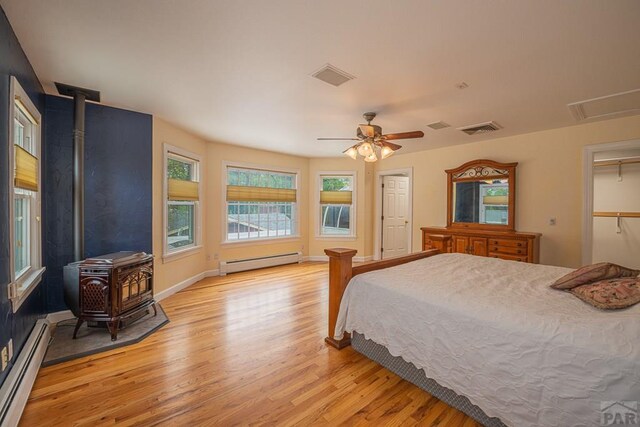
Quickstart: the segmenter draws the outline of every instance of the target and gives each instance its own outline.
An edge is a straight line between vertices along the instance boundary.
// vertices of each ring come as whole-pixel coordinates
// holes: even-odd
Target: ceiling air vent
[[[312,76],[322,81],[330,84],[337,87],[355,78],[355,77],[335,67],[330,64],[327,64],[320,69],[312,74]]]
[[[609,118],[636,114],[640,114],[640,89],[628,91],[574,103],[568,104],[569,109],[575,118],[579,121],[602,118]]]
[[[450,127],[450,125],[442,121],[431,123],[426,125],[431,129],[438,130],[443,129],[449,127]]]
[[[469,135],[484,134],[482,133],[494,132],[503,128],[495,122],[491,121],[487,122],[469,126],[458,128],[458,130],[463,131]]]

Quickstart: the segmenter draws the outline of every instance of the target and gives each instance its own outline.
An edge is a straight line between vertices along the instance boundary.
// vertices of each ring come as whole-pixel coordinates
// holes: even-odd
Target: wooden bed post
[[[344,291],[352,276],[352,259],[358,251],[353,249],[339,248],[325,249],[325,254],[329,256],[329,305],[328,328],[328,335],[324,341],[337,349],[341,349],[350,345],[350,334],[345,333],[341,339],[337,340],[334,337],[334,333],[341,301]]]
[[[433,256],[442,253],[437,248],[402,256],[378,261],[355,266],[352,265],[352,259],[358,251],[353,249],[339,248],[325,249],[325,254],[329,255],[329,302],[328,325],[328,335],[325,339],[326,342],[337,349],[341,349],[350,345],[351,338],[349,333],[344,333],[340,339],[334,339],[334,333],[341,302],[344,292],[351,278],[359,274],[391,267]]]

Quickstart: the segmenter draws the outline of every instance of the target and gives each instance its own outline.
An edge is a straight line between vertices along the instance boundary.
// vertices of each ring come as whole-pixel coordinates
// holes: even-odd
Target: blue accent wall
[[[87,103],[85,130],[85,255],[89,257],[122,250],[143,251],[152,254],[152,116],[97,104]],[[73,101],[69,98],[47,95],[45,103],[45,135],[47,142],[45,153],[46,163],[43,171],[49,186],[44,194],[43,207],[46,214],[44,221],[45,257],[47,268],[47,310],[53,312],[67,309],[63,297],[62,267],[73,260],[72,207],[72,191]]]
[[[9,368],[0,374],[0,384],[4,381],[18,353],[32,329],[37,319],[43,316],[45,311],[45,289],[43,284],[39,285],[15,314],[8,299],[8,285],[10,281],[9,200],[8,188],[9,181],[12,177],[9,162],[9,110],[13,105],[13,101],[9,99],[10,85],[10,77],[15,76],[28,94],[35,106],[43,113],[44,109],[44,91],[16,36],[4,12],[0,7],[0,348],[8,344],[9,339],[13,339],[14,347],[14,357],[10,364]],[[46,181],[42,180],[43,191],[46,191]],[[43,146],[47,143],[43,137]]]
[[[73,100],[46,94],[0,6],[0,348],[6,346],[10,338],[14,343],[14,357],[6,371],[0,373],[0,385],[4,381],[37,319],[48,313],[67,309],[63,299],[62,267],[73,260],[72,235],[72,160]],[[96,104],[87,104],[86,116],[85,165],[85,256],[93,256],[121,250],[152,252],[152,116]],[[9,98],[11,75],[16,77],[42,115],[42,206],[43,264],[47,268],[43,282],[32,293],[17,313],[13,313],[7,290],[10,279],[9,202],[8,186],[11,173],[9,162],[9,109],[14,104]]]

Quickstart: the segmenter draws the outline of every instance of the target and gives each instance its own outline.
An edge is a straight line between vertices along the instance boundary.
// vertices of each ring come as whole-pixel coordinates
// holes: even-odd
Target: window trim
[[[15,190],[13,173],[9,173],[8,191],[9,203],[9,243],[10,281],[8,287],[8,295],[12,305],[12,312],[16,312],[42,280],[43,275],[46,269],[42,264],[42,228],[41,217],[42,179],[42,116],[15,76],[11,76],[9,94],[9,138],[7,142],[9,146],[9,171],[13,171],[15,159],[14,136],[14,124],[16,107],[16,100],[20,102],[29,115],[28,120],[34,120],[33,125],[36,129],[32,143],[35,147],[35,151],[38,162],[38,183],[39,189],[34,197],[35,206],[31,206],[29,231],[30,249],[30,267],[19,276],[15,278],[15,249],[14,245],[15,237]]]
[[[315,201],[314,205],[315,209],[315,238],[322,240],[349,241],[357,240],[357,170],[348,170],[346,171],[318,171],[316,175]],[[321,215],[322,206],[320,203],[320,194],[322,186],[322,177],[339,177],[341,176],[351,176],[352,180],[352,202],[350,212],[350,234],[346,235],[326,235],[322,234]]]
[[[286,242],[297,241],[301,238],[300,231],[300,197],[301,193],[300,182],[300,169],[275,166],[269,166],[257,164],[241,162],[227,161],[222,160],[222,166],[221,193],[222,197],[221,228],[221,245],[230,246],[253,244],[264,244],[276,242]],[[295,187],[297,195],[295,214],[295,233],[289,235],[238,240],[228,240],[228,225],[227,221],[228,209],[228,203],[226,198],[228,181],[228,175],[227,171],[229,167],[252,169],[271,172],[293,174],[295,177]]]
[[[163,147],[163,213],[162,230],[163,240],[162,257],[163,263],[189,256],[198,252],[202,249],[202,205],[203,203],[202,156],[179,147],[164,142]],[[194,162],[195,166],[195,174],[199,183],[198,188],[198,201],[194,202],[194,244],[173,250],[169,250],[167,233],[168,219],[168,161],[172,154],[176,157],[181,157]]]

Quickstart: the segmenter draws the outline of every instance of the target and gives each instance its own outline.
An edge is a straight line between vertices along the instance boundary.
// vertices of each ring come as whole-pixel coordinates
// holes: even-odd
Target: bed
[[[398,373],[450,404],[459,408],[485,425],[538,426],[600,425],[603,402],[640,400],[640,304],[625,310],[605,312],[589,306],[568,293],[550,289],[548,285],[572,270],[565,268],[514,262],[462,254],[439,254],[436,250],[352,268],[349,250],[327,250],[330,257],[330,335],[326,340],[337,348],[343,348],[353,340],[354,348]],[[453,392],[449,398],[437,394]],[[431,380],[435,385],[425,386]]]

